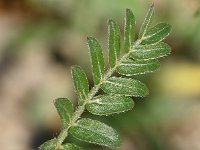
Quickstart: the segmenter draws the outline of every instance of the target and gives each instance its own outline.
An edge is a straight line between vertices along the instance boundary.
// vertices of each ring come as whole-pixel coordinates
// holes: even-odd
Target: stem
[[[130,48],[130,51],[123,56],[120,60],[116,62],[116,65],[112,68],[109,69],[105,75],[103,79],[101,79],[99,84],[94,86],[90,91],[88,94],[87,98],[84,101],[83,105],[77,107],[76,111],[75,111],[73,116],[72,117],[71,122],[69,124],[68,128],[67,128],[63,130],[62,130],[57,139],[58,140],[57,147],[58,149],[61,146],[65,139],[68,135],[68,131],[70,128],[71,127],[75,125],[77,121],[80,117],[84,111],[85,109],[85,105],[91,102],[93,98],[99,90],[101,85],[102,84],[110,77],[111,77],[114,72],[119,65],[126,59],[127,59],[130,54],[131,53],[135,50],[133,49],[138,46],[141,42],[140,40],[137,40],[134,45],[134,46]]]

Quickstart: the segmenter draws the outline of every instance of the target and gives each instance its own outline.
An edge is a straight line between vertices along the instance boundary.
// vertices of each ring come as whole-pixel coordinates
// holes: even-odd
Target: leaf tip
[[[59,98],[57,98],[53,100],[55,106],[58,104],[56,103],[60,103],[58,102],[62,100]]]
[[[54,100],[54,104],[58,104],[59,103],[68,101],[68,99],[63,97],[59,98],[57,98]]]
[[[88,36],[87,39],[87,41],[89,41],[94,38],[90,36]]]
[[[126,9],[126,17],[134,17],[134,15],[131,9],[127,8]]]
[[[126,12],[127,14],[133,12],[128,8],[126,8]]]
[[[172,25],[168,23],[161,22],[160,24],[162,24],[166,26],[165,28],[167,28],[168,32],[167,36],[168,35],[171,33],[172,29]]]
[[[108,24],[110,24],[114,22],[112,19],[109,19],[108,22]]]
[[[155,3],[153,1],[150,6],[151,9],[154,9],[155,7]]]
[[[111,28],[115,27],[119,28],[117,24],[114,20],[110,19],[109,18],[108,23],[109,27],[113,27]]]
[[[97,39],[91,36],[88,36],[87,39],[88,44],[90,45],[94,43],[98,43]]]
[[[71,68],[71,72],[73,72],[77,69],[81,69],[81,67],[77,65],[73,65]]]

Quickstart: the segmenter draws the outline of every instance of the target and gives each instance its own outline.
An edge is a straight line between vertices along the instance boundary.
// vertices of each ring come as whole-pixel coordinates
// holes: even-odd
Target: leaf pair
[[[154,9],[154,4],[152,4],[149,10],[143,23],[139,33],[138,39],[139,39],[141,43],[139,44],[145,45],[149,45],[157,43],[161,41],[167,37],[171,31],[171,26],[169,24],[165,23],[159,23],[153,27],[151,29],[150,26],[154,18],[155,8]]]
[[[170,46],[167,44],[161,41],[166,38],[169,34],[171,30],[171,26],[169,24],[163,23],[159,23],[153,27],[151,27],[151,24],[154,17],[154,4],[152,4],[149,10],[143,23],[138,36],[138,40],[133,44],[134,40],[134,38],[126,33],[131,33],[125,31],[125,51],[125,52],[129,52],[127,59],[123,60],[121,64],[118,65],[117,70],[118,73],[123,75],[130,76],[141,74],[144,74],[156,71],[159,67],[159,62],[157,59],[165,56],[169,54],[170,54],[171,50]],[[129,31],[131,26],[130,23],[130,18],[134,18],[130,10],[127,10],[127,16],[129,16],[129,19],[127,19],[126,23],[129,26],[124,28]],[[126,48],[127,46],[128,41],[132,41],[132,47]],[[126,40],[127,38],[126,37],[132,37],[131,40]],[[132,19],[132,23],[133,23],[135,19]],[[134,31],[134,29],[131,30]]]
[[[84,118],[86,119],[80,119],[75,125],[71,126],[70,130],[69,131],[72,135],[78,139],[91,143],[107,146],[114,147],[119,146],[121,141],[119,136],[117,132],[113,129],[107,125],[95,120]],[[55,106],[57,109],[58,113],[59,113],[63,128],[67,128],[69,125],[71,121],[73,114],[73,106],[71,102],[66,98],[60,98],[55,100]],[[106,103],[107,100],[107,104],[108,104],[108,102],[109,98],[104,97],[106,98],[105,99],[101,99]],[[56,145],[54,144],[49,144],[48,146],[52,147]],[[63,149],[64,150],[66,150],[64,148],[68,146],[66,144]],[[126,101],[127,105],[130,105],[127,103]],[[50,142],[52,143],[54,140]],[[108,106],[108,105],[106,105],[107,108]],[[90,107],[90,105],[87,106]]]

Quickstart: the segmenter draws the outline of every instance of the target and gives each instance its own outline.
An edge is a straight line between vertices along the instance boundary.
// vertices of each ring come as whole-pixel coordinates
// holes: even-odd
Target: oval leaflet
[[[119,66],[118,68],[117,66],[117,72],[123,75],[129,76],[141,74],[144,74],[156,71],[159,68],[160,64],[158,60],[136,60],[128,59],[130,60],[123,61]]]
[[[163,57],[169,55],[171,51],[171,49],[169,45],[163,42],[159,42],[161,43],[157,43],[153,45],[141,45],[135,48],[135,49],[130,55],[131,58],[136,59],[146,59],[146,60],[150,59],[154,59]]]
[[[111,127],[99,121],[86,118],[78,120],[78,121],[75,125],[70,128],[70,133],[76,138],[83,141],[87,142],[104,146],[113,147],[117,147],[121,144],[121,140],[119,134]]]
[[[60,117],[62,126],[63,128],[67,128],[71,120],[71,118],[73,114],[73,105],[70,100],[69,100],[66,98],[59,98],[55,100],[54,104]]]
[[[122,78],[116,77],[111,77],[101,85],[102,90],[106,93],[111,94],[109,93],[120,95],[132,96],[139,97],[144,97],[148,95],[149,93],[149,91],[146,85],[143,83],[137,80],[133,79]]]
[[[124,112],[132,109],[134,105],[134,104],[133,100],[129,97],[117,95],[102,95],[104,96],[100,96],[92,100],[91,103],[90,103],[86,105],[86,109],[91,113],[97,115],[109,115],[111,114]]]

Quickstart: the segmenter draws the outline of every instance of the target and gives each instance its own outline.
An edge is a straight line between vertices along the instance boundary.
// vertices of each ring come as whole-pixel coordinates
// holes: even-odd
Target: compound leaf
[[[154,4],[152,4],[148,12],[142,25],[140,29],[139,35],[138,38],[140,39],[144,38],[143,37],[146,33],[154,17],[155,7],[154,9]]]
[[[73,66],[72,71],[72,75],[73,79],[76,92],[79,100],[79,104],[81,105],[85,99],[86,99],[89,92],[89,86],[87,78],[85,73],[83,69],[79,66]]]
[[[126,53],[129,52],[130,49],[134,41],[135,35],[135,28],[136,24],[135,17],[130,9],[126,9],[125,25],[124,34],[124,50]]]
[[[62,125],[63,128],[67,128],[71,120],[71,118],[73,114],[73,106],[71,102],[71,101],[66,98],[59,98],[55,100],[54,104],[60,117]]]
[[[166,23],[159,23],[147,31],[143,38],[142,37],[142,41],[141,44],[146,45],[153,44],[161,41],[167,37],[171,31],[171,25],[170,25]]]
[[[57,145],[55,144],[57,144],[57,140],[56,139],[52,139],[50,140],[49,140],[42,144],[39,149],[42,150],[55,150]]]
[[[134,96],[139,97],[143,97],[147,96],[149,92],[148,89],[145,84],[137,80],[131,79],[122,78],[116,77],[111,77],[101,85],[102,90],[106,93],[111,94],[109,93],[120,95]]]
[[[109,20],[108,25],[109,39],[109,59],[110,67],[105,73],[105,67],[103,53],[102,49],[98,41],[92,37],[87,38],[92,68],[92,73],[94,82],[94,86],[89,93],[89,84],[85,72],[78,66],[74,66],[72,69],[72,75],[76,92],[79,100],[79,104],[75,112],[74,112],[72,103],[66,98],[60,98],[56,99],[54,104],[59,114],[63,129],[58,138],[50,140],[41,145],[40,150],[83,150],[82,148],[73,144],[69,143],[61,145],[65,140],[68,135],[68,131],[76,138],[86,142],[108,147],[113,148],[119,147],[121,143],[120,137],[116,130],[109,126],[99,121],[86,118],[80,119],[81,115],[86,109],[93,114],[98,115],[109,115],[128,111],[134,107],[134,103],[130,96],[140,97],[144,97],[148,95],[149,91],[145,84],[137,80],[126,77],[128,76],[140,74],[144,74],[155,71],[159,68],[159,63],[158,58],[168,55],[170,53],[171,49],[168,44],[161,42],[166,36],[168,36],[171,30],[171,25],[164,23],[159,23],[150,29],[150,25],[154,17],[154,4],[152,4],[140,29],[138,39],[135,43],[135,25],[136,27],[135,17],[130,9],[126,9],[125,25],[124,30],[124,47],[125,55],[120,58],[120,29],[116,22]],[[120,74],[127,76],[123,78],[117,77],[112,77],[116,70]],[[100,91],[101,88],[105,94],[105,95],[96,96]]]
[[[116,62],[118,59],[120,55],[120,31],[119,27],[116,22],[112,21],[114,20],[109,20],[108,25],[109,41],[108,39],[109,45],[109,63],[112,69],[115,66]]]
[[[104,72],[104,59],[102,49],[100,45],[96,39],[92,37],[88,37],[88,43],[90,54],[91,61],[92,65],[92,71],[94,82],[96,85],[99,84],[100,80],[103,78]]]
[[[167,44],[163,42],[159,42],[161,43],[157,43],[153,45],[141,45],[136,48],[135,51],[133,51],[130,55],[131,58],[138,59],[153,59],[163,57],[169,54],[170,54],[171,50],[171,47]]]
[[[117,66],[117,72],[123,75],[129,76],[141,74],[144,74],[156,71],[159,68],[160,64],[158,60],[135,60],[130,59],[123,61],[119,66],[118,68]]]
[[[80,119],[75,125],[70,128],[70,133],[76,138],[83,141],[87,142],[104,146],[113,147],[117,147],[119,146],[121,142],[120,138],[118,134],[114,129],[107,125],[101,122],[94,120],[86,118],[82,119]]]
[[[86,105],[86,109],[91,113],[97,115],[109,115],[111,114],[124,112],[132,109],[134,105],[134,104],[133,100],[129,97],[117,95],[105,95],[96,98],[90,103]]]

